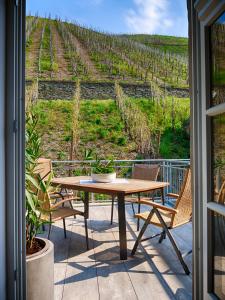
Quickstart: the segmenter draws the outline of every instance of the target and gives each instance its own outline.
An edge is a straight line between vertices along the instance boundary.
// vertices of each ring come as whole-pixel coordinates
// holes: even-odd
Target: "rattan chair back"
[[[133,179],[146,180],[152,181],[156,181],[160,170],[160,166],[155,164],[154,165],[140,164],[136,164],[133,169],[132,176]]]
[[[178,210],[178,213],[174,215],[173,219],[172,220],[172,226],[170,227],[175,227],[189,222],[191,221],[192,213],[192,200],[191,181],[191,172],[190,168],[188,168],[185,175],[184,181],[182,186],[181,191],[177,200],[174,208]]]
[[[41,217],[43,219],[49,219],[50,211],[51,211],[51,207],[50,198],[48,192],[44,192],[41,190],[39,190],[38,193],[38,198],[40,207]]]
[[[219,192],[218,199],[218,203],[224,205],[225,205],[225,180],[222,184],[222,185]]]
[[[52,173],[52,164],[51,159],[41,158],[40,159],[39,157],[38,162],[35,172],[39,175],[41,179],[47,181],[49,177]]]

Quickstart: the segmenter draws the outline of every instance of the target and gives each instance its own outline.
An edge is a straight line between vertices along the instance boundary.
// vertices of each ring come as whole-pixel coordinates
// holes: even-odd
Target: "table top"
[[[121,178],[117,178],[114,182],[110,183],[101,183],[93,182],[89,176],[78,176],[74,177],[61,177],[52,179],[52,184],[55,186],[60,186],[61,188],[65,188],[89,192],[105,194],[123,194],[127,195],[141,192],[145,192],[152,191],[163,188],[169,185],[169,182],[164,182],[144,180],[131,179]]]

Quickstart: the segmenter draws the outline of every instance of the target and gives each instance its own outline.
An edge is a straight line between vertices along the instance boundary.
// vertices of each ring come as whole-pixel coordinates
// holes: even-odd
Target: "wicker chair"
[[[134,166],[132,174],[132,179],[147,180],[152,181],[156,181],[160,170],[160,166],[158,165],[157,165],[138,164]],[[140,213],[141,204],[140,201],[140,193],[138,193],[138,197],[126,197],[125,201],[130,202],[132,206],[132,209],[135,216],[134,204],[138,204],[138,213]],[[111,217],[111,224],[113,223],[113,219],[114,203],[115,199],[116,198],[112,197]],[[139,231],[139,218],[137,221],[137,231]]]
[[[145,220],[145,222],[141,230],[135,243],[132,251],[132,255],[134,255],[138,246],[141,241],[147,240],[155,237],[160,235],[159,242],[160,243],[165,239],[167,235],[171,243],[186,274],[188,275],[190,272],[183,258],[184,257],[179,250],[171,233],[171,230],[177,227],[185,224],[191,221],[192,213],[192,205],[191,182],[191,173],[190,169],[187,169],[182,188],[180,194],[176,196],[177,198],[174,208],[167,207],[156,203],[143,200],[139,201],[143,204],[151,206],[152,208],[150,212],[148,211],[134,215],[139,219]],[[142,239],[142,237],[146,229],[149,224],[152,224],[161,228],[162,228],[162,232],[148,238]],[[184,255],[190,254],[191,250]]]
[[[221,186],[219,192],[217,202],[220,204],[224,205],[225,203],[225,181],[224,181]]]
[[[40,219],[44,221],[49,222],[48,239],[50,239],[50,235],[51,231],[52,223],[59,220],[63,220],[64,234],[65,239],[66,237],[66,224],[65,220],[67,217],[79,215],[84,217],[86,239],[86,241],[87,251],[89,248],[88,237],[87,218],[88,212],[86,211],[81,211],[68,207],[64,207],[64,202],[62,206],[60,202],[53,205],[51,204],[51,200],[50,196],[48,192],[42,192],[40,189],[38,192],[38,199],[40,200],[41,208]]]
[[[80,200],[80,197],[75,196],[73,192],[74,191],[69,191],[65,189],[58,190],[56,189],[50,193],[49,194],[51,200],[60,203],[68,202],[71,208],[73,208],[72,203],[73,200]],[[39,175],[42,180],[47,181],[49,180],[50,176],[53,176],[52,164],[51,159],[41,158],[40,159],[39,157],[38,162],[35,172]]]

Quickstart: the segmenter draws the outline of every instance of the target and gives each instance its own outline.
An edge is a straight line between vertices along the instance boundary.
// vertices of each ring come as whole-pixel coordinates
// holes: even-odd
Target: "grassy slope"
[[[80,140],[79,155],[78,159],[83,159],[84,148],[96,149],[98,154],[107,156],[112,155],[116,158],[133,158],[137,156],[134,150],[134,143],[130,141],[128,136],[124,130],[124,126],[121,120],[119,112],[114,101],[113,100],[99,101],[87,100],[81,102],[80,117]],[[43,150],[45,155],[54,159],[65,159],[69,158],[71,135],[71,120],[73,102],[64,100],[50,101],[44,100],[39,102],[35,105],[34,110],[39,117],[38,129],[43,137]]]
[[[142,110],[147,114],[151,124],[153,124],[156,122],[160,125],[161,123],[162,132],[160,150],[160,156],[164,158],[189,158],[190,154],[190,138],[188,132],[189,121],[190,113],[190,100],[182,98],[173,98],[174,104],[172,107],[172,97],[167,97],[164,103],[159,104],[159,107],[152,102],[147,99],[138,99],[137,103]],[[162,107],[165,106],[165,113],[163,113]],[[172,123],[172,116],[174,116],[174,120]]]
[[[182,37],[167,36],[159,35],[136,34],[135,34],[133,35],[125,35],[125,36],[138,42],[146,45],[151,47],[158,48],[164,51],[169,51],[169,52],[183,55],[187,55],[188,53],[188,38]]]
[[[123,122],[121,120],[120,114],[113,100],[87,100],[81,101],[80,116],[80,144],[77,158],[82,160],[85,148],[94,149],[100,156],[109,156],[113,155],[116,159],[132,159],[137,157],[134,142],[130,141],[129,137],[125,131]],[[39,117],[38,129],[43,136],[43,149],[46,156],[55,159],[65,159],[69,158],[71,135],[71,124],[72,108],[73,102],[64,100],[52,101],[43,100],[38,102],[34,108],[34,110]],[[189,158],[189,137],[184,127],[189,117],[189,99],[175,99],[174,102],[176,104],[174,128],[172,130],[171,113],[171,98],[168,98],[166,112],[163,123],[163,131],[160,150],[160,156],[166,158]],[[151,102],[153,101],[146,99],[134,100],[145,113],[148,112],[149,120],[157,116],[156,111],[159,108]]]

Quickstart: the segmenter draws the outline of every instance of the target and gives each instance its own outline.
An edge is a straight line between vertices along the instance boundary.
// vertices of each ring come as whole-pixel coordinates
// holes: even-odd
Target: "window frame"
[[[25,14],[25,0],[11,0],[6,2],[6,70],[5,74],[6,78],[6,107],[5,114],[6,118],[5,129],[6,146],[5,144],[6,162],[6,228],[6,272],[7,276],[6,281],[6,295],[7,299],[26,299],[26,251],[25,247],[26,243],[25,228],[25,135]]]

